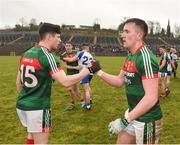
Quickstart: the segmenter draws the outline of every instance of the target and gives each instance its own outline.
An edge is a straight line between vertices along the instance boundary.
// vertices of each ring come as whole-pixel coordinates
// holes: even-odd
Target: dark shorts
[[[93,77],[93,75],[87,75],[84,79],[79,82],[82,84],[90,83],[90,82]]]
[[[167,76],[171,76],[171,71],[167,71]]]

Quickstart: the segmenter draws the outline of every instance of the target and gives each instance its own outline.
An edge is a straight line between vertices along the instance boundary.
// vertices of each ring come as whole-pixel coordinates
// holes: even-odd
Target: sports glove
[[[90,73],[95,73],[100,70],[101,70],[101,67],[99,61],[96,61],[94,60],[89,63],[91,63],[88,67]]]
[[[119,118],[109,123],[108,128],[110,136],[119,134],[120,132],[126,128],[129,124],[129,122],[124,118]],[[125,116],[128,112],[128,109],[125,113]]]

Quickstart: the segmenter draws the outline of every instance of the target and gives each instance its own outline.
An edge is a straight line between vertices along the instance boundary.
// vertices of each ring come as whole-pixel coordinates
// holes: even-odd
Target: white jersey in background
[[[171,56],[168,52],[167,54],[167,59],[168,57],[167,66],[167,71],[172,71],[171,60],[172,62]]]
[[[93,58],[91,54],[89,52],[85,51],[82,51],[78,52],[76,56],[77,56],[79,60],[78,59],[78,64],[81,65],[86,68],[90,62],[91,60],[92,62]]]
[[[176,61],[177,63],[178,59],[177,55],[172,53],[171,56],[175,63]]]

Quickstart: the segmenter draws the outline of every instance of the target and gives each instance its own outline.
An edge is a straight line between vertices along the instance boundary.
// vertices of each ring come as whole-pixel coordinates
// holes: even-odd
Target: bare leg
[[[48,144],[48,139],[49,133],[32,133],[32,137],[33,137],[35,145],[36,144]]]
[[[90,102],[90,94],[91,96],[90,92],[90,88],[89,83],[85,83],[87,84],[83,84],[83,87],[85,92],[86,102]]]
[[[81,96],[80,91],[76,84],[74,86],[74,91],[76,95],[77,96]]]
[[[166,84],[165,80],[166,82],[166,77],[163,77],[159,79],[159,83],[160,93],[160,98],[164,98],[166,95],[166,89],[165,91],[166,87]]]
[[[30,133],[28,133],[26,141],[25,145],[26,144],[34,144],[34,140],[32,134]]]
[[[74,85],[68,88],[68,89],[70,93],[72,100],[72,104],[75,104],[76,98],[76,93],[74,88],[75,86]]]
[[[166,86],[169,90],[170,88],[170,82],[171,76],[167,76],[167,79]]]
[[[136,144],[136,140],[135,136],[133,136],[129,134],[125,131],[121,131],[118,135],[117,142],[117,144]]]
[[[27,139],[33,139],[33,138],[31,133],[28,133]]]

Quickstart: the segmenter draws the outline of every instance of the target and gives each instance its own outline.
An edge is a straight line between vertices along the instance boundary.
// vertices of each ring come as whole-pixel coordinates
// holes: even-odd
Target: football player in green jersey
[[[77,53],[77,51],[73,50],[73,46],[71,42],[66,42],[65,45],[65,52],[62,53],[60,58],[62,59],[61,62],[63,65],[67,70],[67,75],[71,75],[79,73],[79,69],[80,69],[78,65],[78,61],[77,60],[73,62],[67,62],[63,61],[63,58],[67,57],[70,58],[74,57]],[[73,85],[67,89],[71,92],[70,93],[72,100],[71,104],[66,107],[66,110],[69,111],[73,109],[74,109],[76,100],[77,97],[80,96],[80,91],[77,86],[77,84],[75,84]],[[80,99],[81,103],[82,103],[84,99],[82,98]]]
[[[168,56],[166,51],[166,47],[164,46],[160,46],[159,51],[161,55],[161,56],[159,64],[159,84],[160,94],[159,98],[164,98],[166,95],[166,89],[167,75],[167,71],[168,63],[169,59],[168,61]]]
[[[144,43],[144,39],[147,34],[148,30],[148,25],[142,20],[137,18],[133,18],[127,20],[124,24],[123,31],[121,36],[122,38],[123,46],[128,49],[129,53],[120,72],[117,76],[109,74],[101,70],[96,73],[99,77],[110,85],[116,87],[121,87],[125,85],[126,94],[128,103],[128,108],[125,112],[124,116],[113,121],[109,125],[109,132],[112,134],[118,134],[117,141],[118,144],[151,144],[158,143],[159,136],[161,127],[161,122],[162,114],[160,106],[158,99],[158,63],[155,56],[150,50]]]
[[[88,68],[84,68],[80,73],[73,75],[66,76],[65,72],[60,68],[59,61],[52,55],[51,51],[54,49],[57,49],[61,41],[60,36],[60,26],[48,23],[44,23],[40,26],[39,31],[40,41],[38,45],[31,48],[24,53],[21,58],[16,82],[17,90],[19,93],[17,100],[16,107],[19,118],[23,126],[27,127],[28,137],[26,143],[29,144],[48,144],[48,136],[51,129],[51,116],[50,101],[52,81],[54,79],[66,87],[69,87],[73,85],[78,82],[91,73],[95,73],[100,68],[97,68],[97,62],[94,61]]]
[[[76,56],[75,56],[71,58],[63,58],[63,60],[69,62],[73,62],[77,60],[78,60],[78,62],[80,70],[81,71],[83,67],[87,67],[89,63],[90,62],[94,59],[93,58],[91,54],[89,52],[89,45],[85,43],[83,44],[82,45],[82,51],[79,51]],[[87,110],[91,110],[92,108],[92,91],[90,85],[90,83],[93,77],[93,74],[91,74],[86,77],[87,78],[82,79],[80,83],[81,83],[84,90],[85,100],[84,98],[85,102],[84,105],[83,103],[81,107],[86,109]]]

